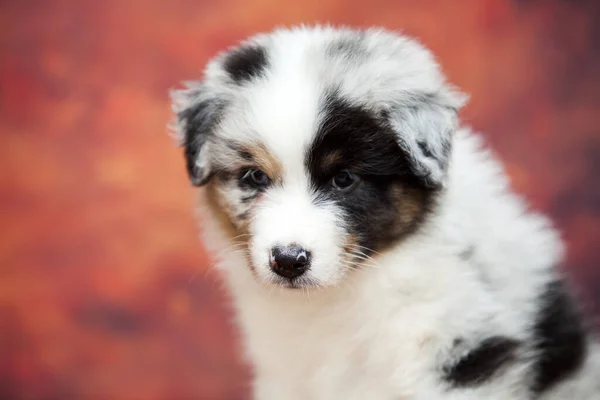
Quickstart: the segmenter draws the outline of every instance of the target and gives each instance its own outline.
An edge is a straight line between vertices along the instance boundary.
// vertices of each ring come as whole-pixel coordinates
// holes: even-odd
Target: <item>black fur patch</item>
[[[218,122],[225,107],[225,103],[218,99],[204,99],[194,104],[188,108],[178,113],[177,117],[183,124],[183,134],[184,138],[183,143],[187,170],[192,183],[197,186],[204,185],[212,175],[207,171],[201,171],[197,165],[198,158],[201,148],[207,141],[212,131]]]
[[[454,387],[465,387],[481,385],[498,373],[501,369],[514,360],[515,356],[515,351],[519,344],[516,340],[500,336],[495,336],[484,340],[476,347],[470,351],[456,362],[443,368],[443,378]],[[456,344],[460,345],[461,341]]]
[[[535,327],[535,338],[537,342],[538,358],[535,368],[535,381],[533,389],[537,394],[543,392],[555,384],[568,377],[579,369],[583,363],[587,354],[586,337],[586,332],[582,321],[582,317],[574,301],[568,292],[565,283],[561,281],[556,281],[548,285],[541,298],[542,304]]]
[[[335,202],[345,212],[349,233],[355,237],[359,245],[375,250],[383,248],[416,229],[432,205],[435,191],[426,187],[412,173],[405,155],[396,141],[396,134],[383,119],[366,109],[350,103],[332,91],[324,100],[322,116],[324,115],[315,139],[306,157],[306,164],[310,174],[313,186],[319,198]],[[359,176],[362,181],[348,192],[334,190],[331,184],[332,177],[341,170],[347,170]]]
[[[238,48],[229,53],[225,58],[223,64],[223,68],[235,82],[239,84],[260,76],[268,65],[268,57],[266,49],[264,47],[257,45],[247,45]]]

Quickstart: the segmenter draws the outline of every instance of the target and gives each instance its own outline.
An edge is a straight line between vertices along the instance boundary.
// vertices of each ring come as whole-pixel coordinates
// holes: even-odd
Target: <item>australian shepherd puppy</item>
[[[482,144],[482,139],[460,123],[458,113],[466,97],[447,83],[431,53],[413,39],[380,29],[357,30],[322,27],[301,27],[255,36],[211,60],[202,79],[172,93],[176,130],[181,140],[191,182],[199,188],[199,209],[206,246],[213,252],[233,298],[248,358],[254,370],[254,397],[258,400],[436,400],[600,399],[600,357],[558,268],[562,257],[561,241],[546,217],[530,211],[524,201],[512,192],[500,164]]]

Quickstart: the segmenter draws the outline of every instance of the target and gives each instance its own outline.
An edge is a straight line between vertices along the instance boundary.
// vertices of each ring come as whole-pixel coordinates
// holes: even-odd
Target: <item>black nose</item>
[[[273,248],[271,252],[271,267],[274,272],[283,277],[291,279],[298,277],[304,273],[308,268],[310,264],[310,253],[299,246],[294,245],[290,246],[278,246]]]

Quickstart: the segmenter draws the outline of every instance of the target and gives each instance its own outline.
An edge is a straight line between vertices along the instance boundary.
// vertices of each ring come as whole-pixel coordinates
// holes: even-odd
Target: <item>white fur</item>
[[[546,218],[529,210],[521,198],[512,193],[499,163],[467,127],[459,128],[452,110],[464,104],[464,97],[447,85],[432,56],[415,41],[380,31],[371,31],[366,40],[370,52],[367,63],[359,66],[340,58],[337,64],[323,61],[323,43],[355,33],[346,30],[299,28],[256,37],[251,42],[269,46],[271,65],[262,79],[242,89],[233,89],[219,66],[220,58],[208,65],[206,82],[234,103],[219,125],[217,135],[227,139],[258,139],[283,164],[283,186],[270,192],[252,216],[250,254],[256,277],[243,254],[231,250],[232,242],[209,209],[202,207],[204,190],[200,189],[201,218],[206,246],[216,254],[234,301],[249,360],[255,370],[255,398],[261,400],[339,399],[418,400],[441,399],[530,399],[528,367],[533,348],[524,344],[518,352],[524,359],[484,385],[466,389],[450,388],[439,377],[443,361],[461,356],[452,341],[463,337],[465,349],[487,337],[501,335],[531,343],[532,325],[544,287],[558,276],[554,267],[562,261],[562,243]],[[348,100],[382,104],[391,113],[396,129],[405,133],[399,143],[421,164],[422,172],[445,187],[438,208],[417,232],[354,271],[343,267],[341,246],[345,239],[344,220],[331,206],[315,206],[304,165],[304,151],[313,139],[320,117],[317,105],[321,92],[334,81]],[[312,252],[315,260],[308,277],[322,287],[292,290],[276,285],[277,279],[268,266],[268,250],[276,243],[298,243]],[[542,398],[588,400],[598,398],[598,383],[588,372],[600,365],[597,355],[588,360],[589,366]],[[452,150],[447,165],[422,156],[415,143],[426,138],[433,154],[441,155],[444,129],[452,135]],[[435,93],[438,106],[410,116],[403,114],[402,105],[411,104],[413,92]],[[474,249],[475,266],[459,255]]]

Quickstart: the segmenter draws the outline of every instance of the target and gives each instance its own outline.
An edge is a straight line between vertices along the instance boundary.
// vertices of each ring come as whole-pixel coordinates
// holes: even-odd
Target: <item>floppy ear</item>
[[[187,84],[185,89],[171,91],[172,108],[175,113],[175,123],[173,129],[179,140],[180,145],[184,147],[184,152],[188,174],[193,185],[200,186],[208,182],[213,174],[210,149],[214,130],[218,123],[224,108],[224,102],[200,84]]]
[[[458,110],[467,102],[467,96],[450,89],[446,89],[433,94],[423,93],[410,95],[397,104],[393,105],[389,111],[389,121],[393,130],[397,133],[398,143],[406,155],[412,171],[427,187],[438,188],[444,185],[451,149],[452,137],[458,126]]]

